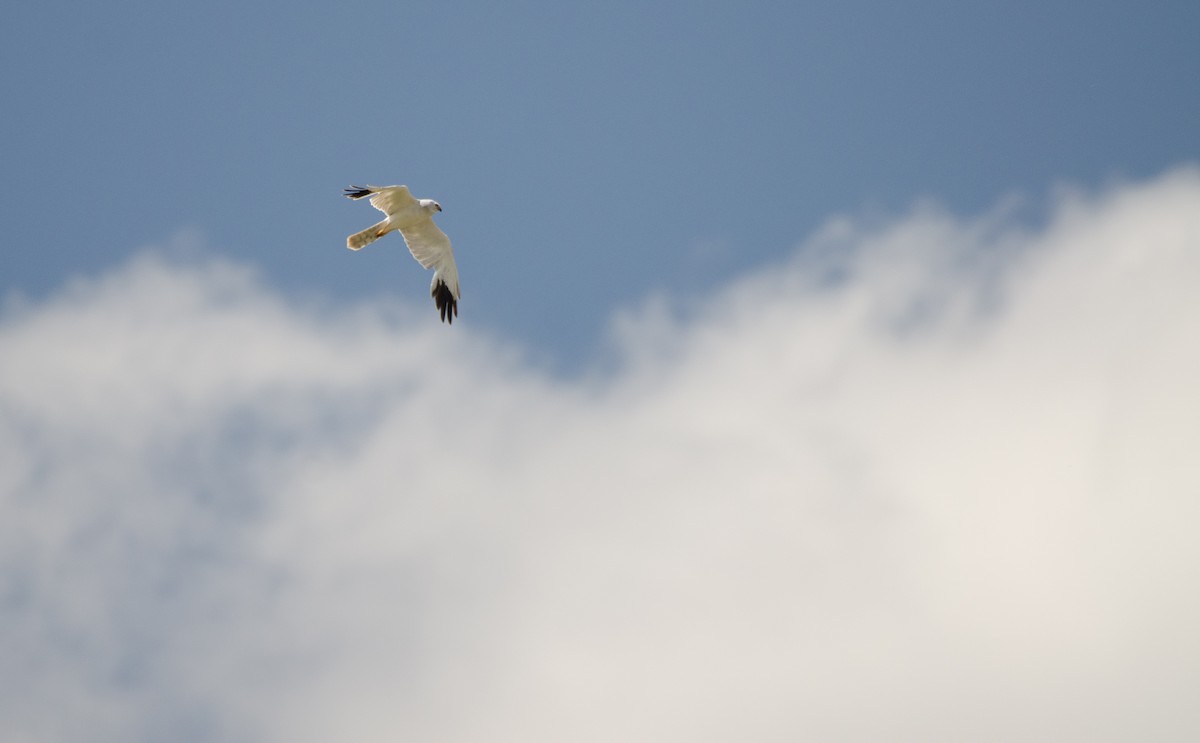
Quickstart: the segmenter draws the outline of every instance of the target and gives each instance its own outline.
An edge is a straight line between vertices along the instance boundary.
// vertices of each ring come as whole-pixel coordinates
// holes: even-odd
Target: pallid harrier
[[[357,200],[370,195],[370,203],[386,215],[385,219],[370,227],[347,238],[347,248],[357,251],[391,231],[399,231],[413,256],[424,268],[434,270],[431,286],[431,294],[443,321],[451,323],[457,314],[457,303],[460,296],[459,280],[450,241],[432,220],[433,214],[443,210],[433,199],[414,199],[406,185],[383,186],[363,186],[353,186],[344,189],[346,197]]]

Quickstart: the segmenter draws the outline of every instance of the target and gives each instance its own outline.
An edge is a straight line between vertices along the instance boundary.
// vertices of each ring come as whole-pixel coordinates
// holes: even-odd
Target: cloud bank
[[[217,260],[184,264],[149,254],[110,274],[76,281],[45,302],[7,304],[0,327],[0,719],[7,741],[563,741],[1195,740],[1200,734],[1200,551],[1194,529],[1200,521],[1200,170],[1182,169],[1152,181],[1057,196],[1045,225],[1031,230],[1005,212],[963,219],[927,206],[883,225],[838,218],[799,248],[791,261],[737,281],[683,313],[652,301],[613,320],[617,368],[570,380],[542,373],[501,340],[433,322],[426,307],[308,305],[267,290],[248,268]]]

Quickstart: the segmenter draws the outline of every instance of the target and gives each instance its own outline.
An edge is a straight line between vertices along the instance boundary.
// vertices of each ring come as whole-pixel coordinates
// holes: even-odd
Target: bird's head
[[[442,208],[439,203],[431,199],[421,199],[419,202],[421,207],[427,211],[432,212],[441,212]]]

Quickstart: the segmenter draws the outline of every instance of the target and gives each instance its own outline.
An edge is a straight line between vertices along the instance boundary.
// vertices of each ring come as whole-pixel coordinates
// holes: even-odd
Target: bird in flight
[[[457,314],[457,303],[460,296],[458,273],[449,239],[432,220],[434,213],[443,211],[439,203],[431,199],[414,199],[406,185],[380,186],[351,186],[344,190],[344,195],[355,200],[370,196],[370,203],[386,215],[385,219],[347,238],[347,248],[357,251],[392,231],[399,231],[414,258],[425,268],[434,270],[431,286],[431,294],[443,322],[452,323]]]

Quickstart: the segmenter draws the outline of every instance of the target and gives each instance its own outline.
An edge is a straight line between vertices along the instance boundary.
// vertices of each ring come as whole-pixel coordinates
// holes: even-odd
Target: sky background
[[[607,3],[579,9],[555,3],[116,3],[78,7],[33,2],[9,10],[0,33],[3,162],[0,300],[0,736],[7,741],[537,741],[916,740],[1192,741],[1200,735],[1200,593],[1200,478],[1192,462],[1200,434],[1200,8],[1194,3]],[[438,221],[454,243],[464,291],[455,325],[438,323],[425,274],[394,235],[354,254],[343,243],[379,214],[339,195],[344,185],[403,183],[444,205]]]
[[[0,289],[42,296],[69,278],[120,265],[132,253],[192,229],[212,251],[261,268],[271,286],[340,299],[394,295],[422,300],[429,279],[409,263],[397,237],[357,256],[343,251],[344,236],[376,221],[374,210],[339,197],[348,183],[404,183],[446,207],[438,220],[454,242],[463,279],[462,323],[518,339],[546,361],[572,368],[596,349],[612,310],[659,292],[679,297],[703,293],[748,270],[774,264],[834,213],[895,215],[926,196],[961,214],[976,214],[1015,194],[1037,201],[1057,184],[1148,177],[1198,154],[1200,10],[1192,2],[866,3],[610,3],[575,6],[546,3],[111,3],[76,6],[34,3],[10,11],[1,36],[5,171],[0,216],[10,240]]]

